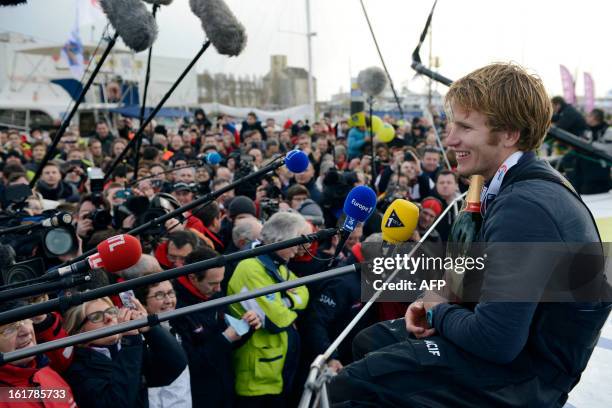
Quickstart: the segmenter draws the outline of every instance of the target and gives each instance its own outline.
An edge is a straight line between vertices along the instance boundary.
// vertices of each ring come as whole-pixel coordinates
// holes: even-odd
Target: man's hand
[[[406,327],[407,331],[413,333],[416,338],[420,338],[432,336],[435,332],[435,328],[430,328],[426,319],[426,310],[422,300],[417,300],[409,305],[405,317]]]
[[[229,341],[233,343],[241,338],[241,336],[239,336],[233,327],[229,326],[223,333]]]
[[[93,221],[90,219],[86,218],[78,221],[76,229],[76,232],[79,237],[84,238],[88,237],[91,232],[93,232]]]
[[[242,320],[246,321],[252,329],[257,330],[262,327],[262,323],[259,317],[255,311],[251,310],[249,310],[242,316]]]
[[[332,359],[327,364],[330,369],[336,373],[338,373],[343,369],[343,365],[342,364],[339,360],[333,359]]]
[[[434,292],[428,291],[424,293],[422,298],[409,305],[405,315],[406,329],[418,338],[429,337],[435,333],[435,329],[430,327],[427,322],[426,315],[427,311],[439,304],[448,302],[448,300]]]

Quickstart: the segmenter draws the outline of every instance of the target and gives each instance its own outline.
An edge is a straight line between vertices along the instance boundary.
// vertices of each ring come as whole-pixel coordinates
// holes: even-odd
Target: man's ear
[[[517,146],[518,143],[520,138],[520,131],[518,130],[514,130],[512,131],[505,131],[501,134],[502,142],[503,146],[509,148]]]
[[[197,282],[197,278],[195,274],[189,274],[187,275],[187,279],[188,279],[190,283],[195,284]]]

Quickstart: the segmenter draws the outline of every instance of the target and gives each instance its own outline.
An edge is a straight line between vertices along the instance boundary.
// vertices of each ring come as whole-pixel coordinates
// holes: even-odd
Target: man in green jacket
[[[284,292],[279,292],[234,304],[230,306],[231,313],[237,317],[242,316],[246,310],[255,310],[263,323],[263,328],[255,332],[248,341],[234,352],[234,364],[236,379],[236,392],[238,396],[238,406],[252,407],[283,406],[297,368],[299,353],[299,337],[294,323],[300,311],[305,310],[309,297],[308,290],[304,285]],[[270,254],[244,260],[239,263],[229,282],[228,295],[249,291],[297,278],[286,266],[288,261],[297,254],[297,247],[291,247]],[[293,238],[310,232],[305,219],[299,214],[283,212],[275,214],[264,224],[261,234],[263,244],[268,244]]]

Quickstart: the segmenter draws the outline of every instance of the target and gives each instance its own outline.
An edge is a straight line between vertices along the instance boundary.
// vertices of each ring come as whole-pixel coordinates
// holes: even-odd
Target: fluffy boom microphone
[[[376,96],[383,92],[387,84],[387,77],[384,71],[380,68],[374,66],[365,69],[359,72],[357,80],[359,86],[363,92],[371,96]]]
[[[27,3],[27,0],[0,0],[0,6],[14,6],[23,4]]]
[[[202,27],[211,43],[214,45],[219,54],[230,56],[236,56],[240,54],[245,47],[247,38],[244,27],[236,18],[223,0],[190,0],[190,6],[193,13],[201,19]]]
[[[146,2],[150,4],[161,6],[166,6],[171,4],[173,0],[143,0]]]
[[[141,52],[151,47],[157,37],[158,30],[156,21],[143,3],[139,0],[101,0],[100,2],[103,10],[110,22],[124,42],[128,47],[136,52]]]

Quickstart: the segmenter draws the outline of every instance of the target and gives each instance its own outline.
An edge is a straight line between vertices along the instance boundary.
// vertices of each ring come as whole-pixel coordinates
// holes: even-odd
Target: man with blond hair
[[[541,80],[514,64],[495,63],[481,68],[453,83],[445,97],[450,123],[447,144],[456,153],[459,174],[463,176],[482,175],[486,182],[481,195],[483,222],[476,239],[486,255],[481,277],[465,272],[464,282],[479,283],[453,305],[437,293],[425,292],[409,306],[404,319],[380,323],[361,332],[353,343],[354,358],[361,360],[347,367],[332,380],[329,388],[332,401],[343,406],[449,406],[562,407],[585,368],[609,313],[610,295],[603,271],[603,249],[592,215],[567,181],[534,153],[541,143],[550,124],[553,109]],[[572,242],[588,248],[587,255],[574,249]]]

